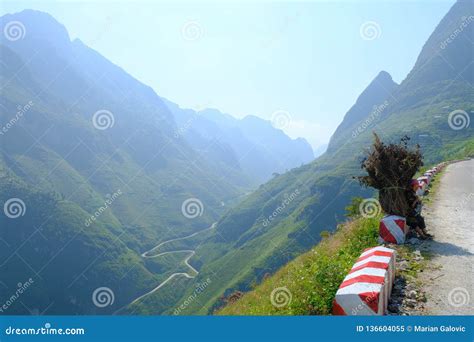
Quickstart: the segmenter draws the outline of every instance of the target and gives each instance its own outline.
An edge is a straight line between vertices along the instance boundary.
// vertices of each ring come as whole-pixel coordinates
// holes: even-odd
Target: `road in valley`
[[[164,255],[180,253],[184,253],[188,256],[184,259],[184,264],[191,270],[191,274],[186,272],[177,272],[172,274],[166,279],[154,288],[148,292],[134,299],[131,303],[126,306],[119,309],[113,314],[117,314],[125,308],[156,292],[174,278],[176,277],[183,276],[190,279],[195,278],[199,273],[194,267],[189,264],[189,260],[195,255],[195,250],[176,250],[163,252],[156,254],[152,254],[159,250],[163,246],[172,242],[191,238],[210,230],[214,229],[217,224],[217,221],[209,227],[205,229],[184,237],[176,238],[165,241],[161,243],[149,250],[140,255],[144,258],[156,258]]]

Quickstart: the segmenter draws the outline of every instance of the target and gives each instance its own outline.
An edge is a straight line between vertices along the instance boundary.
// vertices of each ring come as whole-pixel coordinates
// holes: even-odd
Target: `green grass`
[[[253,290],[245,294],[242,298],[218,311],[218,315],[325,315],[330,314],[335,293],[343,279],[363,250],[377,245],[378,226],[380,217],[374,218],[359,218],[339,226],[335,233],[325,238],[314,248],[290,262],[273,275],[269,277]],[[283,307],[272,306],[271,295],[276,288],[286,288],[291,295],[291,301]]]

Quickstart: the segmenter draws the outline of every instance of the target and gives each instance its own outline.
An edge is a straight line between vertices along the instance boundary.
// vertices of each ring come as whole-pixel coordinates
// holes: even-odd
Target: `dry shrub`
[[[359,181],[363,186],[372,187],[379,190],[379,201],[382,208],[386,214],[397,215],[405,217],[409,211],[408,204],[406,200],[406,194],[410,189],[410,182],[416,173],[423,164],[423,158],[418,144],[412,149],[407,145],[410,139],[407,135],[401,139],[399,143],[384,144],[374,132],[374,142],[366,157],[361,164],[361,168],[367,172],[367,175],[358,177]]]

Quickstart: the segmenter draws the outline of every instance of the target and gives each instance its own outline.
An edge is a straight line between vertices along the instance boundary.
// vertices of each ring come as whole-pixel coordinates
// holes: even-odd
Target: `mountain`
[[[347,141],[360,133],[358,127],[364,120],[376,119],[381,114],[382,114],[392,95],[398,86],[387,72],[381,71],[376,77],[367,87],[358,98],[356,102],[345,115],[343,120],[332,136],[328,145],[328,152],[333,152]],[[366,116],[370,113],[369,117]]]
[[[224,163],[240,169],[259,184],[270,179],[274,173],[280,173],[314,160],[314,156],[311,147],[304,138],[291,139],[280,130],[273,127],[271,122],[252,115],[247,116],[240,120],[214,109],[207,109],[196,112],[190,109],[182,109],[177,105],[164,99],[168,107],[175,117],[178,127],[177,134],[182,135],[190,145],[194,147],[217,163]]]
[[[0,270],[2,276],[0,299],[4,303],[16,290],[16,284],[32,278],[35,285],[24,297],[9,308],[8,313],[87,314],[111,313],[154,287],[182,266],[182,255],[171,255],[156,259],[143,259],[140,254],[167,239],[188,235],[208,227],[243,195],[263,180],[243,168],[239,159],[242,151],[234,151],[235,146],[217,142],[214,147],[204,146],[211,141],[204,136],[200,146],[192,136],[183,140],[179,132],[183,128],[166,102],[150,88],[77,39],[71,41],[66,28],[46,13],[30,10],[0,17],[0,25],[3,33],[0,46],[1,59],[0,156],[0,199],[2,204],[12,203],[24,209],[24,215],[14,218],[0,214]],[[116,296],[113,305],[102,308],[92,302],[91,297],[96,288],[109,287]],[[291,152],[298,146],[280,131],[274,130],[268,137],[278,136]],[[266,170],[267,174],[281,169],[274,159]],[[298,158],[296,164],[283,166],[288,168],[301,164]],[[254,143],[248,139],[248,148]]]
[[[412,70],[400,85],[395,84],[387,72],[382,72],[367,86],[354,105],[347,113],[331,139],[327,152],[313,162],[276,177],[245,198],[239,205],[229,210],[218,222],[216,234],[200,245],[196,252],[197,257],[203,265],[195,282],[208,278],[213,281],[199,297],[199,301],[192,302],[182,313],[210,313],[222,304],[222,298],[236,291],[247,291],[266,276],[319,242],[321,233],[326,230],[334,231],[337,225],[344,221],[344,209],[354,196],[373,197],[372,190],[361,188],[353,178],[361,173],[360,164],[365,149],[369,147],[372,140],[372,132],[376,132],[385,141],[396,141],[409,134],[412,144],[420,144],[427,165],[449,158],[460,151],[472,150],[474,142],[473,127],[469,124],[471,114],[474,110],[474,91],[473,82],[474,48],[472,38],[474,34],[474,10],[472,1],[457,1],[426,42]],[[211,259],[205,251],[210,249],[214,251]],[[189,297],[189,290],[183,298]]]

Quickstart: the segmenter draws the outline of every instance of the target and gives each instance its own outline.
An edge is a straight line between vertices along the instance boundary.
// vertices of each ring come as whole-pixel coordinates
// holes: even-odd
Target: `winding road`
[[[177,272],[170,275],[167,279],[162,282],[157,286],[148,292],[136,298],[127,305],[121,308],[114,312],[115,315],[125,308],[139,301],[157,291],[165,285],[174,278],[179,276],[183,276],[190,279],[195,278],[199,273],[194,267],[189,264],[189,260],[195,255],[195,250],[177,250],[164,252],[156,254],[152,254],[155,252],[161,247],[172,242],[182,240],[188,239],[203,233],[209,230],[214,229],[217,224],[217,221],[209,227],[184,237],[176,238],[165,241],[157,245],[151,249],[141,254],[142,258],[156,258],[164,255],[180,253],[186,253],[187,255],[184,260],[184,264],[193,272],[191,274],[184,272]]]
[[[432,315],[474,315],[474,309],[474,209],[474,159],[449,164],[445,171],[436,181],[440,182],[438,190],[434,194],[434,201],[427,209],[425,216],[428,230],[435,235],[434,240],[424,242],[420,247],[431,254],[430,265],[430,271],[423,274],[422,278],[424,289],[427,294],[426,313]]]

